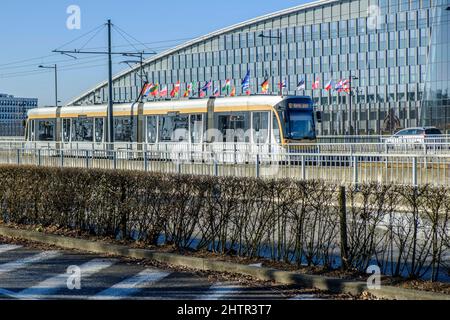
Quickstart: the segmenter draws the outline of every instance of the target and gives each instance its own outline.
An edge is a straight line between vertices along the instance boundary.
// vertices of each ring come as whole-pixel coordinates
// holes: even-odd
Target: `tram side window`
[[[103,141],[104,133],[104,119],[102,118],[96,118],[95,121],[95,142],[98,143],[102,142]]]
[[[63,119],[63,132],[62,139],[63,137],[63,142],[67,142],[66,143],[70,142],[71,123],[71,119]]]
[[[56,120],[52,119],[53,120],[39,120],[37,126],[38,131],[37,134],[38,141],[54,141],[55,139]]]
[[[189,139],[189,116],[187,115],[178,115],[174,117],[174,132],[173,141],[188,141]]]
[[[267,112],[254,112],[253,115],[253,142],[256,143],[266,143],[268,139],[268,135],[269,113]]]
[[[161,116],[159,121],[160,135],[160,140],[164,142],[173,141],[184,141],[188,140],[189,136],[189,130],[188,115],[167,115],[165,116]]]
[[[136,122],[135,120],[130,118],[131,117],[117,117],[119,118],[115,118],[115,141],[120,142],[133,142],[135,141],[134,136],[135,138],[136,129],[135,131],[136,126]]]
[[[150,143],[156,143],[157,139],[157,116],[148,116],[147,119],[147,142]]]
[[[281,143],[281,138],[280,129],[279,125],[278,120],[274,114],[273,117],[273,135],[274,133],[275,142],[279,144]]]
[[[92,142],[94,134],[93,129],[94,131],[93,124],[93,119],[84,118],[80,118],[78,119],[73,119],[72,125],[73,129],[72,134],[72,142]]]
[[[250,129],[249,112],[239,112],[238,113],[228,114],[218,114],[216,118],[217,128],[223,136],[223,142],[245,142],[247,137],[245,135],[247,130]]]
[[[200,115],[192,115],[190,116],[191,122],[190,126],[191,134],[191,142],[194,143],[202,143],[203,131],[203,116],[199,114]]]

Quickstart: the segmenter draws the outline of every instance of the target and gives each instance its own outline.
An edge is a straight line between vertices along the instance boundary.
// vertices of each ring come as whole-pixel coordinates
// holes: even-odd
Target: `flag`
[[[281,88],[279,89],[286,88],[286,82],[284,79],[282,82],[278,83],[278,87]]]
[[[225,82],[224,86],[222,88],[222,92],[227,92],[231,87],[231,83],[230,79],[227,79]]]
[[[316,78],[316,80],[312,85],[312,89],[314,90],[319,89],[320,85],[320,81],[319,78]]]
[[[148,95],[150,89],[153,84],[151,83],[146,83],[143,87],[141,91],[141,96],[145,97],[146,96]]]
[[[339,80],[337,84],[335,86],[335,90],[339,92],[343,91],[342,90],[343,84],[343,80],[341,80],[343,79]]]
[[[159,89],[159,84],[154,84],[154,86],[153,84],[149,90],[149,92],[152,96],[156,97],[158,95]]]
[[[180,81],[178,81],[174,86],[174,87],[171,92],[170,95],[173,98],[178,95],[180,88]]]
[[[184,93],[183,97],[187,98],[187,96],[188,98],[190,93],[189,90],[186,90]]]
[[[250,86],[250,70],[248,70],[246,74],[246,75],[242,81],[241,85],[243,90],[248,90]]]
[[[301,79],[297,86],[297,90],[304,90],[306,89],[305,80],[303,79]]]
[[[159,94],[161,98],[162,97],[167,96],[168,91],[167,86],[165,86],[160,90]]]
[[[251,95],[251,93],[250,89],[247,89],[245,93],[247,94],[245,95]]]
[[[191,83],[190,82],[187,86],[187,90],[186,91],[190,94],[193,90],[193,84]]]
[[[201,90],[200,93],[200,98],[202,98],[206,96],[206,95],[205,91]]]
[[[233,97],[236,95],[236,89],[237,88],[233,87],[230,93],[230,96]]]
[[[346,92],[346,93],[350,93],[350,80],[346,79],[347,80],[344,80],[342,88],[342,90]]]
[[[219,87],[215,87],[213,95],[216,97],[219,97],[220,96],[220,92]]]
[[[267,77],[261,85],[262,93],[268,93],[269,85],[269,79],[268,81]]]
[[[330,79],[330,80],[325,87],[325,90],[329,91],[334,88],[335,84],[333,79]]]
[[[201,88],[201,92],[207,92],[210,87],[211,89],[212,83],[211,79],[210,81],[209,81]]]

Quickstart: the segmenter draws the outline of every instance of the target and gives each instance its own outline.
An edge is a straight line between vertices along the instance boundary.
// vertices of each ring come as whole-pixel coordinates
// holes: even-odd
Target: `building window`
[[[330,27],[330,37],[333,38],[337,38],[338,36],[338,22],[331,22]]]
[[[418,50],[419,51],[418,58],[418,64],[423,65],[425,65],[427,61],[427,48],[425,47],[419,47]]]
[[[332,54],[334,55],[339,54],[339,39],[332,39]]]
[[[406,49],[401,49],[397,50],[397,64],[398,66],[402,66],[406,65],[406,57],[407,57],[406,53]]]
[[[330,50],[331,44],[331,40],[329,39],[327,40],[323,40],[323,55],[326,56],[327,56],[331,54],[331,48]]]
[[[389,32],[389,49],[396,49],[397,47],[397,33],[395,32]]]
[[[407,47],[408,46],[407,42],[408,38],[408,32],[404,30],[399,32],[399,48],[402,49]]]
[[[354,53],[358,52],[358,41],[357,37],[351,37],[350,40],[350,53]],[[360,50],[363,51],[365,50]]]
[[[339,23],[339,37],[346,37],[348,35],[347,28],[347,20],[341,20]]]
[[[328,39],[329,37],[329,24],[327,23],[322,23],[321,26],[321,39]]]
[[[428,46],[429,44],[429,31],[426,29],[420,29],[420,46]]]
[[[339,39],[341,40],[341,52],[339,53],[343,54],[347,54],[348,52],[348,38],[343,38]]]
[[[360,53],[356,54],[358,55],[358,69],[366,69],[367,66],[366,53]]]
[[[396,60],[395,62],[396,56],[396,51],[394,50],[389,50],[387,53],[387,66],[390,67],[394,67],[396,64]]]
[[[409,33],[409,37],[410,41],[409,42],[409,46],[410,48],[417,47],[418,43],[418,36],[417,30],[410,30]]]
[[[379,36],[379,50],[386,50],[387,48],[387,34],[385,33],[380,33]]]
[[[408,74],[407,69],[408,71],[408,67],[403,66],[399,68],[399,82],[400,84],[404,84],[408,83],[408,79],[407,78]]]
[[[384,51],[378,51],[377,54],[377,65],[379,68],[383,68],[386,67],[386,52]]]
[[[417,26],[417,12],[415,11],[409,11],[411,12],[407,12],[407,23],[408,29],[415,29]]]
[[[409,48],[408,51],[408,65],[416,65],[416,59],[417,55],[416,52],[416,48]]]

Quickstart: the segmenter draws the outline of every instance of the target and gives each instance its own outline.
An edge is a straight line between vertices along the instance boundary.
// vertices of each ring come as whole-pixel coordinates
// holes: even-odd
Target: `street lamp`
[[[353,95],[352,86],[352,80],[356,80],[360,79],[356,76],[350,75],[349,88],[349,112],[348,131],[350,135],[353,135],[353,122],[352,105],[352,93]]]
[[[279,76],[280,80],[279,87],[280,91],[280,96],[283,96],[283,90],[282,71],[282,34],[280,29],[278,36],[266,36],[262,31],[258,36],[258,37],[263,38],[267,38],[278,39],[279,41]]]
[[[57,66],[56,64],[53,66],[47,66],[39,65],[39,68],[48,69],[54,69],[55,77],[55,107],[58,107],[58,91],[57,70]]]

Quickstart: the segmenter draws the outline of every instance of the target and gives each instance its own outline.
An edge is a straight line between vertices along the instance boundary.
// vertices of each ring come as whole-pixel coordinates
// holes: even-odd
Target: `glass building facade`
[[[14,137],[24,136],[25,132],[25,121],[27,117],[27,111],[38,106],[38,98],[21,98],[10,95],[0,93],[0,136],[16,136]]]
[[[427,73],[425,81],[425,89],[423,102],[422,115],[425,125],[430,126],[435,126],[449,130],[450,128],[450,36],[450,6],[449,1],[440,1],[446,10],[440,10],[441,6],[436,6],[434,15],[436,18],[432,25],[434,29],[431,39],[430,51],[427,66]]]
[[[240,86],[241,81],[249,69],[251,76],[250,87],[253,94],[261,91],[260,85],[268,75],[272,94],[277,93],[281,75],[286,81],[285,93],[312,96],[318,109],[323,111],[323,121],[317,129],[320,135],[338,135],[348,133],[350,99],[354,134],[377,134],[388,133],[401,128],[423,125],[435,125],[444,130],[450,130],[448,90],[450,81],[449,58],[449,12],[450,0],[353,0],[349,1],[321,0],[251,20],[207,35],[157,55],[146,61],[144,68],[150,82],[168,86],[169,90],[180,80],[182,93],[190,82],[203,85],[206,81],[213,80],[212,88],[224,85],[226,79],[230,79],[238,94],[244,94]],[[138,76],[139,69],[125,71],[114,78],[114,102],[132,102],[139,92],[140,80]],[[69,105],[106,103],[108,90],[106,81],[73,100]],[[330,79],[336,81],[352,78],[353,96],[323,89]],[[298,81],[305,79],[306,90],[296,92]],[[312,84],[316,79],[320,80],[320,90],[312,90]],[[386,125],[393,116],[397,117],[396,126]],[[282,63],[279,71],[280,54]],[[269,37],[259,37],[261,33]]]

